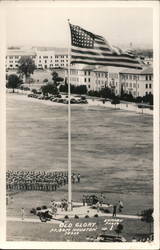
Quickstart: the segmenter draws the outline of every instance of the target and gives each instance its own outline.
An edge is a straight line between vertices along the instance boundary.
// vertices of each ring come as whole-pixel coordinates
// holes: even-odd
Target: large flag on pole
[[[138,59],[132,53],[125,51],[124,51],[119,48],[110,45],[108,41],[106,41],[104,37],[94,34],[78,26],[70,24],[71,36],[71,64],[83,64],[96,65],[111,66],[122,67],[131,68],[142,69],[142,68]]]

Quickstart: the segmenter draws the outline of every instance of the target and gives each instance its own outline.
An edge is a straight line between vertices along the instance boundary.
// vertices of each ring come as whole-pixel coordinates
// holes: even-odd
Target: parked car
[[[95,240],[95,241],[100,242],[126,242],[126,239],[124,237],[115,235],[103,234],[99,235]]]

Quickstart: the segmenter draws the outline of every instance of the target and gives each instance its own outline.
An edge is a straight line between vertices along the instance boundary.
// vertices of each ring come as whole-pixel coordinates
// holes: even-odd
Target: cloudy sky
[[[132,42],[133,46],[143,46],[151,48],[152,46],[152,24],[153,26],[152,17],[152,8],[121,8],[99,7],[91,6],[93,7],[85,7],[85,2],[83,7],[52,7],[48,8],[32,7],[25,8],[21,7],[17,8],[7,8],[6,23],[7,39],[7,43],[9,46],[13,45],[28,45],[37,46],[35,45],[45,46],[68,47],[69,33],[67,19],[69,18],[71,23],[78,25],[92,32],[103,36],[114,45],[128,46]]]

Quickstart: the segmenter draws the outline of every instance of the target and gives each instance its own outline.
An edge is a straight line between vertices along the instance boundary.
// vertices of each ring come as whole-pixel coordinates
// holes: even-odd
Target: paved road
[[[24,218],[24,220],[21,219],[23,218],[17,217],[7,217],[7,221],[19,221],[28,222],[41,223],[40,219],[38,217],[32,218]],[[135,219],[141,219],[141,217],[140,216],[132,215],[125,215],[119,214],[114,218],[118,218]],[[52,220],[47,222],[47,223],[54,224],[59,224],[63,221],[60,220],[64,219],[64,216],[59,214],[56,216],[56,220]],[[108,217],[112,217],[113,219],[112,214],[110,213],[104,215],[104,213],[99,213],[98,214],[101,218],[101,216]],[[74,218],[75,214],[70,214],[69,218]],[[79,214],[79,218],[84,218],[85,215]]]

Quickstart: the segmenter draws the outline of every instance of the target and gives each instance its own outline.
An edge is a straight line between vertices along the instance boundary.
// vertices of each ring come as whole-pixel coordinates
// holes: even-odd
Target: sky
[[[87,30],[104,37],[111,43],[114,45],[121,45],[125,47],[128,46],[132,41],[133,47],[139,46],[152,48],[152,42],[153,32],[152,28],[153,23],[152,8],[117,8],[101,7],[97,8],[93,7],[54,7],[48,8],[32,7],[22,8],[24,7],[16,8],[12,7],[7,9],[6,21],[7,45],[10,46],[22,45],[27,46],[43,46],[68,47],[70,39],[70,34],[67,19],[69,18],[71,23],[82,27]]]

